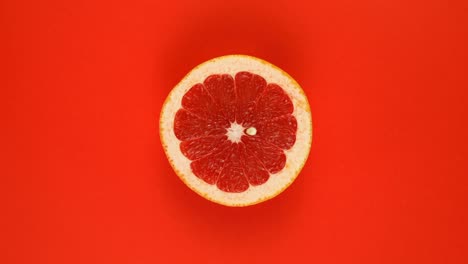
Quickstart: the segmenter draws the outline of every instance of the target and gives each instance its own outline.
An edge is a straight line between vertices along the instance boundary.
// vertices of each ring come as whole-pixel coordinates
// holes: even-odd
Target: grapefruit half
[[[273,198],[284,190],[296,179],[307,159],[310,150],[312,138],[312,121],[310,109],[306,95],[297,82],[285,72],[268,62],[251,56],[243,55],[229,55],[212,59],[197,66],[184,77],[172,90],[164,102],[160,117],[160,138],[167,157],[175,172],[186,185],[206,199],[227,206],[243,206],[252,205]]]

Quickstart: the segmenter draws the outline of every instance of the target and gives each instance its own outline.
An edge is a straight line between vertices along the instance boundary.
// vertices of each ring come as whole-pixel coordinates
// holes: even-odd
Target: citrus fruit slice
[[[169,94],[162,108],[160,119],[160,137],[166,155],[172,167],[185,184],[198,194],[214,202],[228,206],[247,206],[267,200],[279,194],[293,182],[301,170],[309,154],[312,137],[312,121],[308,101],[302,89],[294,79],[276,66],[257,58],[244,55],[229,55],[210,60],[197,66],[180,81]]]

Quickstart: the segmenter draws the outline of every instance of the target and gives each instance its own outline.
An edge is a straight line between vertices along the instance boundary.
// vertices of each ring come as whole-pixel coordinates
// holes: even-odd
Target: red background
[[[303,3],[296,1],[205,1],[102,1],[16,0],[1,3],[2,66],[1,81],[2,160],[1,173],[1,263],[237,263],[241,262],[352,263],[468,263],[468,180],[468,112],[468,38],[467,1],[405,1],[338,0]],[[301,175],[287,191],[271,201],[247,208],[228,208],[206,201],[185,187],[171,169],[163,153],[158,136],[158,118],[163,101],[171,88],[194,66],[210,58],[231,53],[244,53],[264,58],[289,72],[304,88],[310,100],[313,114],[314,136],[311,155]]]

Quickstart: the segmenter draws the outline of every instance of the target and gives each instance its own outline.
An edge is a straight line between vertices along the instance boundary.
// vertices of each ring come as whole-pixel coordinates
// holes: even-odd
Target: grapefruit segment
[[[235,109],[236,95],[234,85],[234,81],[233,77],[227,74],[214,74],[207,77],[204,81],[204,85],[206,89],[213,99],[214,103],[214,106],[218,108],[215,112],[220,111],[224,117],[226,121],[233,122],[235,121]]]
[[[267,143],[263,140],[256,137],[243,137],[242,140],[246,147],[246,151],[249,152],[259,160],[263,165],[265,169],[271,173],[275,173],[281,171],[285,165],[286,157],[283,150],[273,145]]]
[[[228,206],[246,206],[270,199],[281,192],[295,180],[306,160],[310,149],[312,132],[310,109],[305,94],[297,83],[287,74],[275,66],[256,58],[243,55],[231,55],[213,59],[204,63],[192,70],[171,92],[164,104],[160,119],[160,136],[166,154],[177,175],[193,190],[207,199]]]
[[[252,152],[248,151],[246,151],[244,146],[243,151],[243,165],[246,177],[249,183],[254,186],[260,185],[264,183],[268,180],[270,176],[269,172],[265,169],[264,165],[256,158]]]
[[[228,145],[227,138],[224,134],[223,136],[212,136],[204,137],[183,141],[181,142],[180,147],[181,151],[185,156],[191,160],[194,160],[202,158],[212,153],[217,153],[224,150]]]
[[[225,166],[222,170],[220,174],[219,178],[216,184],[219,189],[225,192],[238,193],[243,192],[249,188],[249,183],[248,183],[242,162],[242,144],[232,144],[228,151],[230,152],[230,156]]]
[[[212,185],[217,183],[220,174],[223,169],[227,163],[226,161],[229,157],[230,152],[229,148],[233,148],[229,145],[224,151],[214,152],[212,154],[191,162],[190,166],[192,171],[195,175],[206,183]]]
[[[187,92],[182,99],[182,108],[194,114],[203,119],[208,120],[207,128],[214,127],[225,127],[229,126],[229,121],[223,116],[222,109],[216,104],[208,91],[203,84],[200,83],[195,85],[190,89]]]
[[[207,136],[219,135],[220,136],[225,134],[225,129],[222,127],[215,127],[212,123],[193,114],[184,109],[180,109],[175,115],[174,124],[174,133],[178,139],[184,141]]]
[[[271,119],[271,122],[263,122],[255,125],[256,131],[256,135],[261,138],[266,142],[273,145],[285,150],[290,149],[294,144],[296,140],[297,122],[295,118],[291,115],[284,115],[277,118]]]
[[[236,74],[235,79],[237,97],[237,101],[236,118],[237,122],[247,124],[249,120],[252,120],[257,101],[266,88],[266,82],[264,78],[258,75],[247,72],[240,72]]]
[[[256,115],[254,118],[254,122],[270,122],[273,118],[293,113],[294,108],[292,103],[288,95],[284,91],[281,87],[276,84],[269,83],[267,87],[265,92],[258,101],[256,110],[255,111]]]

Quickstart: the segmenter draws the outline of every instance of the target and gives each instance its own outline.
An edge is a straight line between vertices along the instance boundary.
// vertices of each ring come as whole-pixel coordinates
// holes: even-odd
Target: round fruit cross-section
[[[302,168],[309,154],[312,136],[312,123],[309,105],[302,89],[290,76],[272,64],[254,57],[242,55],[231,55],[213,59],[196,67],[171,91],[164,104],[160,119],[160,136],[166,154],[177,175],[194,191],[209,200],[228,206],[246,206],[270,199],[280,193],[294,181]]]

